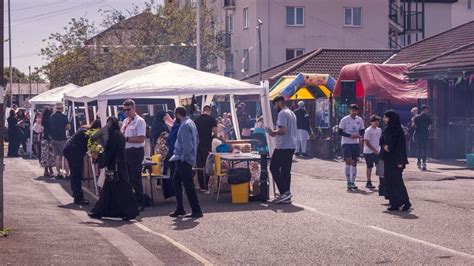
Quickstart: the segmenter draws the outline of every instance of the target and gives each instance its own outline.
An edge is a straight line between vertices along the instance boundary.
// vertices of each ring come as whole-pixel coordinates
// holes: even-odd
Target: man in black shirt
[[[415,130],[414,137],[417,149],[417,157],[418,161],[417,163],[418,167],[424,171],[427,169],[426,165],[426,161],[428,150],[429,130],[432,124],[432,120],[429,114],[429,107],[426,105],[422,105],[422,113],[414,118],[414,124]]]
[[[196,164],[198,169],[204,169],[206,161],[212,146],[212,141],[215,136],[217,136],[217,123],[216,119],[211,116],[212,112],[212,108],[209,106],[204,106],[203,110],[202,115],[195,120],[196,125],[199,137],[199,141],[197,153],[197,159]],[[199,185],[202,192],[208,192],[208,185],[209,177],[205,177],[204,171],[200,170],[198,172]]]
[[[63,104],[56,104],[56,112],[52,115],[50,120],[51,126],[51,141],[56,159],[57,180],[63,178],[61,170],[62,168],[63,150],[65,146],[67,139],[66,135],[66,131],[70,129],[70,124],[66,115],[63,114]],[[67,176],[68,174],[68,167],[65,161],[65,170]]]
[[[309,137],[309,133],[311,132],[309,118],[309,116],[305,108],[305,105],[303,101],[299,101],[298,104],[299,108],[294,111],[295,114],[297,119],[297,144],[296,151],[295,155],[298,156],[303,155],[301,156],[307,157],[307,141]]]

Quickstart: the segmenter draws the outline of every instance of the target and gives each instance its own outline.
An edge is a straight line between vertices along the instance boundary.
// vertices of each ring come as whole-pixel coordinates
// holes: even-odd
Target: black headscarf
[[[389,153],[383,152],[383,157],[388,163],[392,163],[404,165],[408,164],[406,149],[406,145],[405,134],[403,129],[401,123],[400,117],[398,113],[392,110],[388,110],[384,115],[390,119],[382,135],[381,142],[381,146],[388,145],[390,151]]]
[[[117,118],[113,116],[112,116],[107,119],[107,122],[105,126],[98,132],[92,136],[92,139],[99,142],[102,146],[102,147],[106,147],[111,135],[112,135],[115,130],[120,130],[119,122]]]
[[[167,131],[168,131],[168,129],[164,121],[164,118],[167,113],[164,111],[158,111],[155,116],[152,124],[151,133],[151,138],[154,139],[158,139],[162,132]]]

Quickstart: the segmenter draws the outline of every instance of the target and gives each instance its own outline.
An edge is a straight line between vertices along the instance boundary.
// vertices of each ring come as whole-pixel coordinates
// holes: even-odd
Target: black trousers
[[[82,189],[83,172],[84,166],[84,157],[75,154],[74,150],[65,149],[64,154],[70,168],[71,176],[70,174],[71,182],[71,188],[74,200],[75,201],[79,201],[85,198]]]
[[[291,185],[291,170],[295,149],[275,149],[272,156],[271,161],[270,170],[279,190],[280,194],[283,194],[290,191]]]
[[[143,196],[144,196],[141,173],[142,173],[142,164],[144,157],[144,147],[140,148],[129,148],[125,150],[126,159],[130,184],[131,184],[134,191],[135,197],[139,204],[143,204]]]
[[[177,206],[176,211],[184,211],[183,198],[183,185],[193,214],[200,213],[202,212],[199,203],[194,184],[193,180],[193,176],[192,165],[186,162],[178,161],[174,161],[175,171],[173,178],[174,190],[175,188]]]
[[[418,162],[423,161],[421,162],[426,163],[427,156],[428,150],[428,136],[416,136],[415,134],[415,138],[417,150],[417,156]]]
[[[205,168],[206,161],[209,154],[209,149],[198,149],[197,152],[196,164],[197,168]],[[199,185],[201,189],[206,190],[208,189],[209,177],[210,176],[205,175],[204,171],[198,171],[197,170]]]

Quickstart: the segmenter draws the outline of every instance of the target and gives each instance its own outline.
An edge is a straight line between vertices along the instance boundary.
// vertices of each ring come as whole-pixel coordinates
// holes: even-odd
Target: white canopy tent
[[[171,98],[176,99],[190,97],[194,95],[200,95],[210,97],[214,95],[230,95],[230,102],[233,122],[236,132],[236,136],[240,139],[240,135],[235,106],[234,95],[260,95],[261,99],[264,121],[267,126],[273,126],[268,97],[268,86],[259,86],[215,74],[199,71],[189,67],[169,62],[166,62],[149,66],[134,72],[130,75],[115,79],[118,82],[107,89],[103,89],[98,95],[98,102],[99,110],[105,110],[109,100],[133,98]],[[105,113],[101,111],[100,115],[104,122],[106,118]]]
[[[31,125],[30,130],[30,137],[29,150],[31,155],[33,139],[33,126],[35,117],[34,114],[35,107],[38,105],[54,105],[59,103],[63,103],[65,93],[71,92],[80,87],[74,84],[70,83],[69,84],[49,90],[38,95],[29,100],[30,106],[30,121]]]

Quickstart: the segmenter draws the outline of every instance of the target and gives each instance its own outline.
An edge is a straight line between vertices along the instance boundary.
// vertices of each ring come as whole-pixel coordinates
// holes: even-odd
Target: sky
[[[48,38],[51,33],[64,32],[63,27],[73,18],[85,17],[94,22],[98,25],[101,21],[98,9],[113,9],[122,10],[131,9],[134,4],[142,6],[145,0],[11,0],[12,50],[12,66],[19,68],[22,72],[28,73],[28,65],[32,68],[41,66],[45,63],[39,54],[41,48],[46,45],[42,40]],[[5,17],[4,29],[5,39],[8,39],[8,23],[7,0],[5,0]],[[4,60],[4,65],[9,67],[9,58],[8,43],[5,43],[4,51],[5,55]]]

